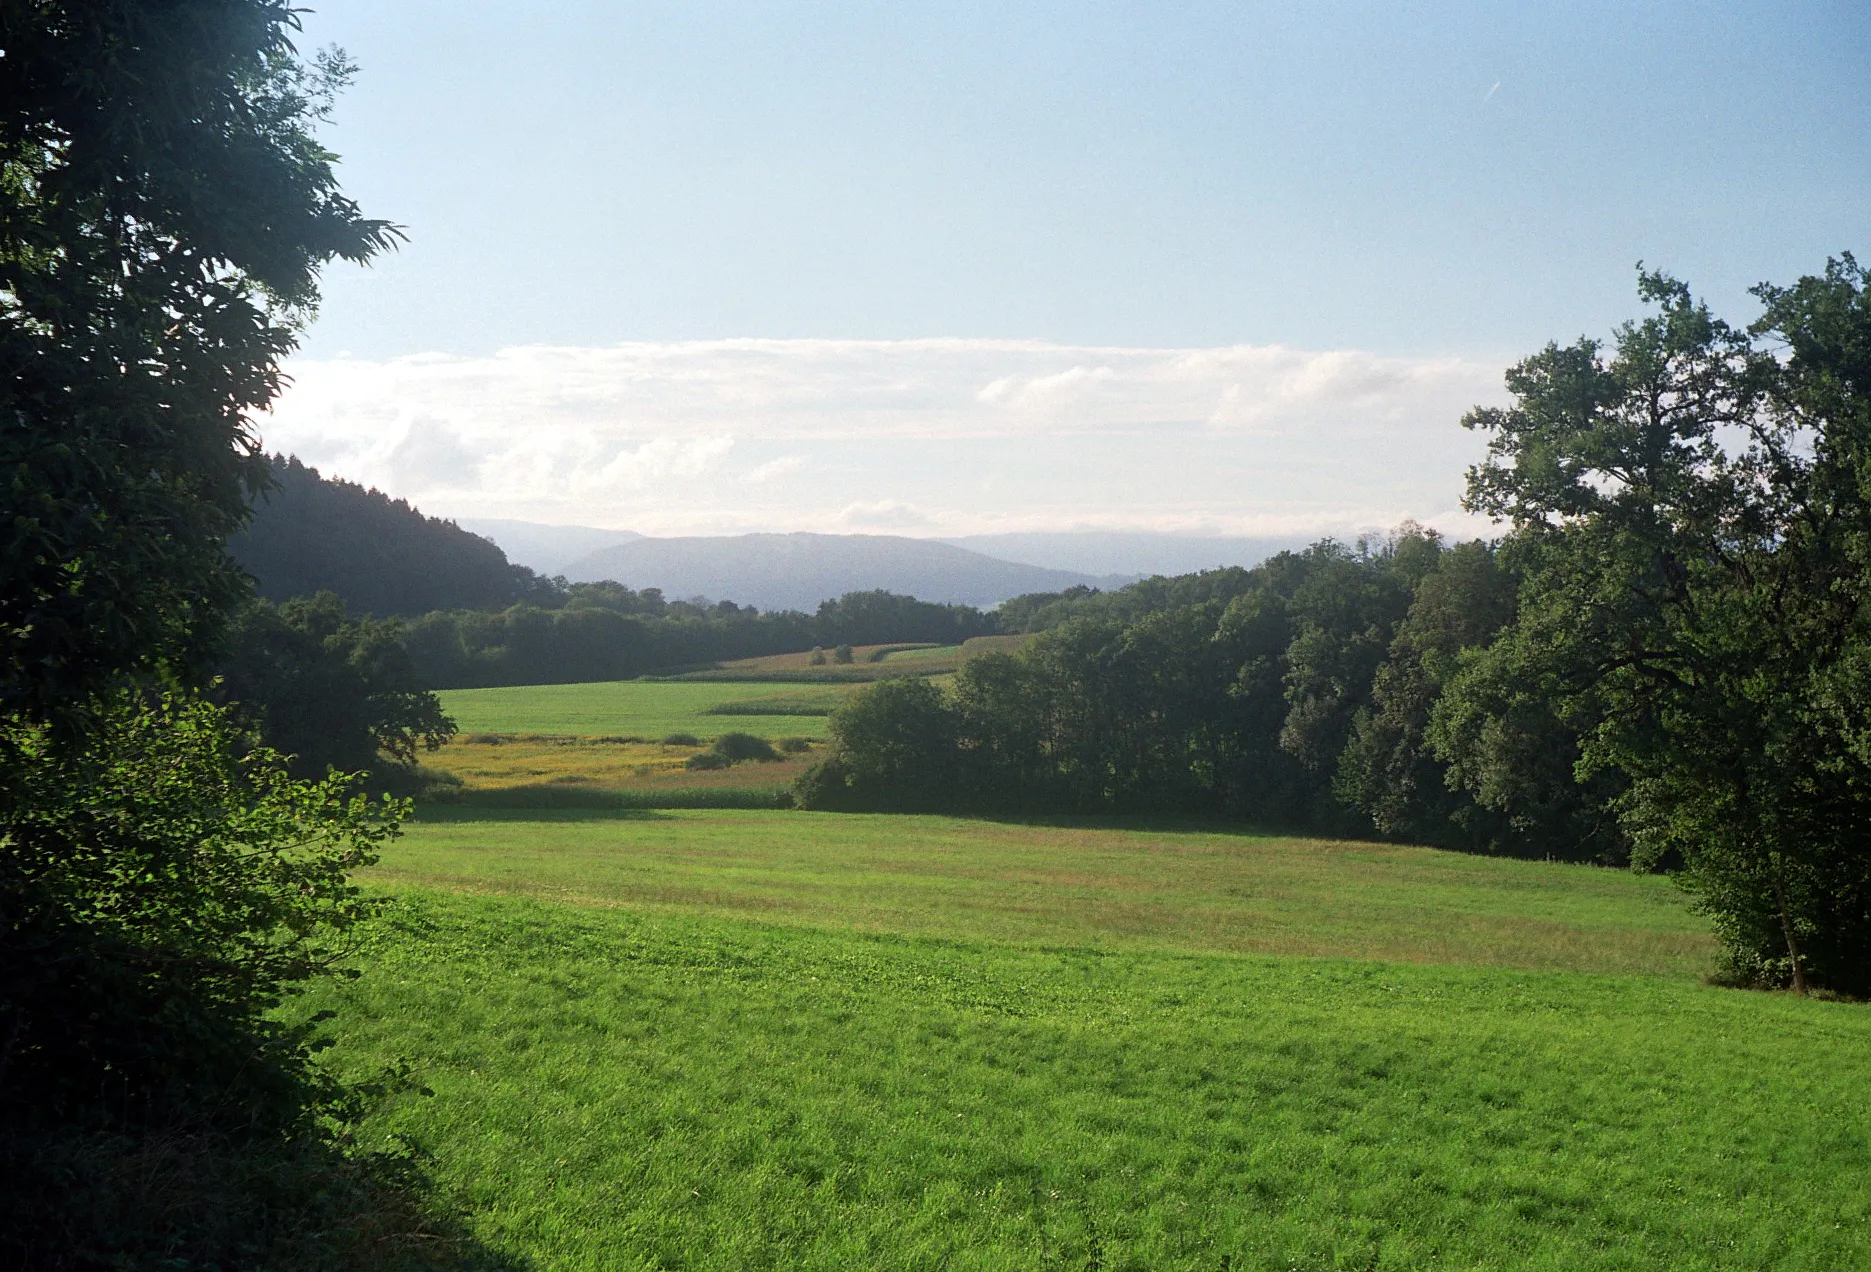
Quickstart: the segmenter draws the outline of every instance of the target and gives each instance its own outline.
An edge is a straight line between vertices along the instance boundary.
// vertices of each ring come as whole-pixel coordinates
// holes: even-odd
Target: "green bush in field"
[[[699,746],[701,742],[700,738],[689,732],[673,732],[663,737],[661,741],[663,745],[672,746]]]
[[[704,771],[724,769],[730,767],[734,761],[714,750],[704,750],[689,756],[684,762],[684,768],[693,771]]]
[[[777,760],[779,756],[772,744],[765,739],[750,733],[735,731],[719,735],[713,745],[713,750],[731,763],[749,760],[770,761]]]
[[[800,736],[790,736],[779,739],[777,746],[781,752],[789,754],[803,754],[811,751],[813,747],[812,739]]]
[[[848,644],[841,644],[834,649],[833,662],[840,664],[851,664],[854,660],[854,651],[852,646]]]

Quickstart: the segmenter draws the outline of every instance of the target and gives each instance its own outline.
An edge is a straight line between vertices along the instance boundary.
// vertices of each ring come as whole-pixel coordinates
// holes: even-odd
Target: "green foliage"
[[[830,718],[836,751],[801,777],[795,789],[800,806],[809,809],[886,809],[896,811],[930,811],[954,806],[958,765],[955,713],[940,689],[921,678],[879,681],[853,694]]]
[[[733,731],[718,736],[711,747],[713,751],[734,763],[748,760],[769,761],[777,760],[779,756],[773,745],[764,738],[744,732]]]
[[[1216,571],[1109,594],[1082,593],[1081,606],[1010,655],[987,655],[964,662],[945,701],[931,689],[914,699],[898,694],[867,699],[863,716],[833,717],[834,751],[799,789],[807,807],[893,807],[888,782],[921,781],[907,762],[870,763],[863,748],[920,738],[919,763],[951,777],[919,786],[907,805],[997,812],[1202,810],[1339,832],[1377,829],[1390,834],[1433,832],[1437,842],[1533,855],[1591,855],[1512,828],[1478,808],[1468,791],[1446,787],[1442,762],[1428,754],[1427,713],[1449,661],[1466,642],[1488,640],[1512,612],[1512,580],[1498,577],[1491,549],[1476,543],[1450,553],[1435,534],[1408,523],[1390,537],[1349,548],[1327,540],[1301,554],[1283,553],[1251,571]],[[938,726],[926,700],[941,702],[949,717]],[[880,721],[894,710],[907,715],[888,729]]]
[[[970,637],[993,634],[1003,629],[996,615],[983,613],[970,606],[933,603],[879,589],[847,593],[838,598],[821,602],[814,617],[816,634],[812,644],[849,646],[876,644],[958,644]]]
[[[764,738],[744,732],[728,732],[717,737],[708,750],[689,757],[684,766],[693,770],[711,770],[727,768],[737,763],[752,760],[771,762],[780,759],[780,753]]]
[[[342,952],[341,935],[368,907],[346,876],[396,833],[406,807],[353,794],[350,778],[295,782],[268,750],[237,755],[237,735],[220,709],[181,697],[117,700],[81,748],[45,727],[13,723],[0,738],[6,757],[0,804],[0,1121],[7,1128],[69,1125],[111,1130],[183,1121],[275,1132],[295,1128],[337,1094],[309,1066],[310,1030],[278,1024],[269,1014],[296,985],[332,970]]]
[[[848,643],[841,643],[835,649],[833,655],[833,662],[840,664],[851,664],[854,660],[854,653],[853,646]]]
[[[1681,877],[1714,915],[1739,978],[1871,994],[1871,861],[1862,830],[1871,814],[1871,757],[1863,747],[1868,698],[1862,674],[1871,638],[1871,304],[1864,271],[1848,257],[1789,288],[1759,288],[1767,312],[1749,333],[1719,322],[1675,280],[1644,274],[1641,291],[1657,313],[1620,329],[1608,359],[1593,342],[1546,349],[1509,372],[1514,406],[1474,412],[1468,424],[1489,434],[1490,459],[1471,474],[1469,506],[1513,523],[1524,575],[1516,624],[1485,654],[1468,660],[1450,691],[1449,732],[1487,739],[1455,717],[1472,698],[1520,687],[1580,733],[1579,775],[1615,775],[1624,786],[1616,806],[1639,861],[1682,864]]]
[[[1238,566],[1171,577],[1154,576],[1109,593],[1081,585],[1056,593],[1027,594],[1007,600],[997,610],[1002,630],[1012,632],[1038,632],[1058,627],[1073,618],[1094,618],[1128,623],[1149,614],[1193,606],[1210,605],[1222,606],[1253,587],[1251,572]]]
[[[0,555],[0,712],[69,718],[122,679],[200,661],[219,614],[244,588],[222,545],[247,517],[248,497],[266,478],[247,420],[279,390],[278,363],[317,301],[316,270],[333,257],[362,262],[393,243],[393,228],[365,218],[337,189],[330,155],[312,133],[350,69],[339,54],[305,65],[287,43],[297,15],[279,0],[212,0],[157,6],[9,0],[0,9],[6,72],[0,94],[0,485],[6,492]]]
[[[312,778],[332,770],[374,773],[389,780],[415,761],[419,749],[433,751],[458,731],[433,694],[419,683],[402,642],[402,626],[392,621],[348,618],[340,599],[328,592],[276,606],[262,599],[248,603],[231,621],[218,698],[232,704],[238,716],[256,730],[263,745],[285,756],[293,775]]]

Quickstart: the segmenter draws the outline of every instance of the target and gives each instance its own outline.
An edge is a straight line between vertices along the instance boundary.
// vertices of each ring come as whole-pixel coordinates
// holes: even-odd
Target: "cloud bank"
[[[1456,518],[1463,473],[1480,446],[1457,422],[1471,405],[1502,400],[1500,367],[1461,359],[1403,359],[1353,351],[1307,351],[1278,346],[1169,349],[1068,346],[1043,342],[954,339],[876,341],[751,339],[507,349],[485,358],[430,354],[387,360],[302,360],[288,367],[293,382],[260,427],[267,448],[293,453],[329,472],[381,487],[442,515],[508,517],[669,533],[728,533],[749,530],[866,530],[927,534],[1091,528],[1230,533],[1343,532],[1411,517],[1444,524]]]

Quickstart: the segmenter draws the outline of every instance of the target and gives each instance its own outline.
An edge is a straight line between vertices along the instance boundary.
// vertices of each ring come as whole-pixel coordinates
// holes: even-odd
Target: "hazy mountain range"
[[[462,519],[458,524],[497,543],[513,561],[548,575],[562,574],[575,582],[610,578],[634,588],[658,587],[671,597],[705,596],[772,608],[814,609],[819,601],[852,590],[882,588],[934,601],[992,605],[1015,595],[1078,585],[1109,589],[1151,574],[1178,574],[1226,565],[1251,565],[1284,548],[1304,546],[1301,538],[1212,537],[1120,532],[1081,532],[984,535],[941,540],[882,535],[762,534],[652,538],[626,531],[492,519]]]

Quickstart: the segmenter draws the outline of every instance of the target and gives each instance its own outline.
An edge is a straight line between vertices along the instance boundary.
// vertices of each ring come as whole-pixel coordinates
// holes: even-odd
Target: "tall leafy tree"
[[[330,1199],[349,1160],[325,1133],[345,1094],[312,1064],[310,1027],[284,1026],[272,1012],[297,982],[329,968],[363,903],[345,875],[397,829],[401,806],[357,798],[346,779],[296,782],[271,753],[240,748],[238,731],[197,693],[226,615],[247,586],[225,551],[264,475],[248,422],[280,389],[279,363],[317,304],[316,271],[331,259],[367,260],[396,237],[342,195],[315,129],[351,69],[338,53],[302,60],[289,43],[298,19],[287,0],[0,0],[0,1176],[57,1183],[9,1210],[0,1249],[20,1266],[230,1265],[240,1247],[261,1246],[301,1185]],[[155,1211],[143,1210],[109,1166],[135,1137],[156,1156],[187,1143],[215,1161],[237,1158],[264,1198],[208,1192],[180,1171]],[[256,1217],[235,1239],[207,1244],[201,1234],[227,1211]],[[289,1148],[324,1174],[293,1176]]]
[[[1609,352],[1590,342],[1545,349],[1509,373],[1514,406],[1473,412],[1468,422],[1489,435],[1489,459],[1470,474],[1469,507],[1511,522],[1526,569],[1515,625],[1451,686],[1450,710],[1478,683],[1510,681],[1539,696],[1579,735],[1578,776],[1619,773],[1628,784],[1617,805],[1639,861],[1681,863],[1680,875],[1715,919],[1735,974],[1748,979],[1871,990],[1871,860],[1862,831],[1871,813],[1871,771],[1862,747],[1871,556],[1871,310],[1864,271],[1848,258],[1790,288],[1760,288],[1768,312],[1750,332],[1723,324],[1672,278],[1643,274],[1640,291],[1657,312],[1619,330]]]
[[[0,711],[66,715],[122,677],[200,663],[217,618],[245,587],[224,550],[265,470],[247,421],[279,391],[279,363],[317,303],[317,269],[334,258],[363,262],[395,241],[394,227],[365,217],[338,189],[331,155],[313,131],[352,69],[339,53],[299,59],[290,41],[298,20],[289,0],[0,0],[0,492]]]

